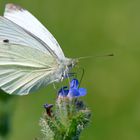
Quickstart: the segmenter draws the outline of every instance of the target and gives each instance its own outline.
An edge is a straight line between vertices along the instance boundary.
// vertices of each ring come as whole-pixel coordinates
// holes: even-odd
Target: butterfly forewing
[[[0,42],[6,42],[3,40],[8,40],[7,43],[16,44],[22,45],[34,48],[39,50],[45,53],[50,54],[50,53],[47,48],[38,41],[33,34],[29,33],[25,30],[23,29],[19,26],[7,19],[3,17],[0,17]]]
[[[17,5],[11,4],[7,4],[5,9],[4,16],[5,17],[18,25],[31,33],[35,35],[44,42],[47,46],[48,47],[56,54],[58,58],[62,60],[63,59],[65,58],[63,52],[60,47],[58,43],[51,33],[34,17],[31,13]]]

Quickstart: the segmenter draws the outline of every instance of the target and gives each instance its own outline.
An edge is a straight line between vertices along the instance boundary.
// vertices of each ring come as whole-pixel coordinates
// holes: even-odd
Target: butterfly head
[[[66,66],[69,70],[72,69],[76,64],[77,66],[78,60],[78,59],[68,59],[68,61]]]
[[[63,81],[63,78],[69,77],[68,74],[71,69],[78,63],[78,59],[72,59],[66,58],[64,62],[63,60],[63,63],[62,68],[63,66],[62,70],[63,69],[62,73],[62,77],[61,77]]]

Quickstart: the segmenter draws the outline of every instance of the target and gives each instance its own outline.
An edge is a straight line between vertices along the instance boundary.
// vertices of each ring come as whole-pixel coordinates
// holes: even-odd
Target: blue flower
[[[61,97],[76,98],[81,96],[85,96],[87,92],[85,88],[79,88],[79,81],[77,79],[73,79],[70,83],[70,87],[69,90],[67,86],[62,87],[59,91],[58,94],[59,97]]]

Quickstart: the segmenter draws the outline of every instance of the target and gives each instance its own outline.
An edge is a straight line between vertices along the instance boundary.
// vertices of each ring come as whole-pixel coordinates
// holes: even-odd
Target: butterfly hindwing
[[[27,94],[32,90],[35,88],[37,89],[42,85],[51,83],[53,79],[50,77],[52,73],[56,70],[57,63],[55,59],[49,55],[48,55],[30,47],[12,44],[2,43],[0,43],[0,87],[5,91],[10,94],[14,94],[23,95]]]

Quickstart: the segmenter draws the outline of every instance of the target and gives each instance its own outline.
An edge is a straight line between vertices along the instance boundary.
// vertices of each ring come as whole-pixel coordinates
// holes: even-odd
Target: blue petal
[[[79,84],[78,80],[77,79],[73,79],[70,84],[70,88],[78,88]]]
[[[80,95],[78,96],[85,96],[87,94],[87,90],[84,88],[79,88],[79,93]]]
[[[66,97],[67,96],[69,91],[67,86],[64,86],[66,87],[62,87],[58,92],[58,95],[64,97]]]
[[[78,89],[73,89],[72,87],[69,91],[68,96],[69,97],[73,98],[74,97],[78,97],[80,94]]]

